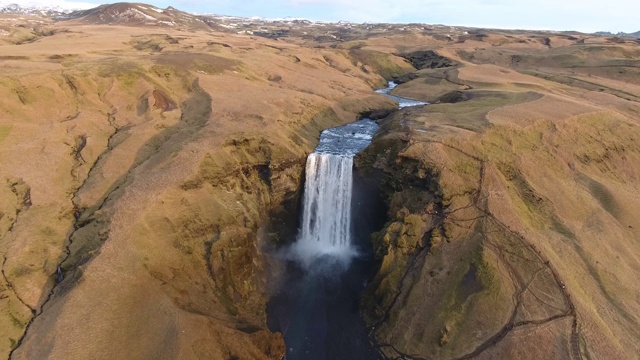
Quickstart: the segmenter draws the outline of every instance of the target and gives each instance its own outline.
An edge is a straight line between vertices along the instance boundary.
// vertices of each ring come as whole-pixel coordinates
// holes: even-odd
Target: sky
[[[290,17],[324,21],[377,22],[442,24],[446,25],[511,29],[554,30],[573,30],[585,32],[605,31],[618,32],[635,32],[640,30],[640,23],[638,15],[640,7],[637,0],[579,0],[405,0],[211,0],[207,1],[185,0],[136,0],[164,8],[171,6],[183,11],[249,17],[279,18]],[[15,3],[22,5],[38,4],[51,6],[58,5],[64,8],[87,8],[99,5],[101,1],[87,0],[80,1],[66,0],[0,0],[0,5]]]

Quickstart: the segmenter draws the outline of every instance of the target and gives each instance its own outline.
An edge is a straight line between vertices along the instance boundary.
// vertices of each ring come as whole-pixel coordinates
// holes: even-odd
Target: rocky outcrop
[[[478,182],[472,176],[481,174],[480,163],[468,158],[469,176],[458,179],[460,194],[449,193],[450,188],[442,186],[443,177],[448,178],[439,163],[427,160],[422,154],[440,148],[439,144],[417,144],[409,139],[409,134],[403,133],[401,116],[396,116],[386,120],[383,130],[374,140],[371,146],[357,157],[357,166],[371,177],[381,179],[381,187],[388,205],[388,218],[383,230],[372,235],[372,239],[379,265],[376,276],[366,289],[362,304],[365,317],[370,327],[370,336],[378,345],[380,351],[389,357],[430,357],[445,358],[463,355],[467,345],[462,339],[469,335],[466,321],[475,322],[485,320],[481,326],[476,326],[473,330],[487,333],[499,326],[499,319],[488,320],[486,315],[474,315],[474,308],[481,302],[501,295],[502,289],[482,247],[482,234],[480,226],[469,223],[462,231],[452,219],[455,215],[471,219],[480,215],[473,203],[480,205]],[[460,198],[469,201],[468,207],[455,208]]]
[[[457,62],[445,57],[440,55],[432,50],[428,50],[424,51],[418,51],[407,53],[401,53],[398,55],[408,60],[415,68],[419,70],[426,69],[432,69],[449,67],[457,65]]]

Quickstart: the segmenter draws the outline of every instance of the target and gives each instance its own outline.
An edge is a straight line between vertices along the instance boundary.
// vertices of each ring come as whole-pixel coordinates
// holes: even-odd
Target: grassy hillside
[[[392,93],[433,104],[403,109],[380,121],[382,129],[357,162],[362,172],[378,180],[389,210],[383,229],[371,236],[379,267],[360,304],[372,338],[382,353],[391,358],[485,358],[634,359],[640,351],[639,265],[640,109],[639,44],[634,40],[584,35],[454,28],[441,26],[266,24],[242,23],[240,34],[228,24],[172,10],[151,20],[154,10],[139,4],[120,5],[80,14],[72,21],[0,15],[0,219],[0,356],[14,359],[133,358],[281,359],[285,351],[282,336],[266,329],[265,308],[274,278],[284,269],[267,255],[294,226],[305,156],[315,147],[320,130],[355,120],[360,113],[396,106],[389,99],[372,91],[392,78],[402,82]]]
[[[590,38],[570,40],[552,37],[548,49],[532,49],[522,45],[528,38],[493,34],[472,45],[466,41],[440,47],[439,52],[461,62],[458,66],[417,72],[410,81],[394,89],[395,94],[436,102],[430,106],[401,110],[388,120],[372,145],[359,159],[360,167],[382,179],[389,206],[388,224],[373,237],[381,268],[362,301],[373,337],[381,344],[380,348],[388,357],[435,358],[618,358],[636,358],[640,347],[636,276],[638,272],[638,185],[640,157],[638,117],[640,107],[635,94],[639,89],[632,62],[639,47],[632,43],[621,45]],[[441,101],[439,94],[454,90],[463,94],[456,102]]]

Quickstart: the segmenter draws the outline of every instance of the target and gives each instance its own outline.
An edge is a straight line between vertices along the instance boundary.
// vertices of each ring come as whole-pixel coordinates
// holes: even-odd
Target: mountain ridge
[[[254,16],[250,17],[211,13],[198,13],[178,10],[172,6],[162,9],[152,5],[141,3],[118,2],[116,3],[104,4],[89,8],[78,8],[55,6],[25,6],[14,3],[0,3],[0,14],[14,14],[44,16],[59,20],[77,19],[87,16],[84,21],[91,22],[92,15],[101,14],[94,19],[99,24],[163,25],[168,26],[176,26],[174,18],[170,20],[172,11],[183,15],[183,20],[176,23],[184,23],[184,17],[191,17],[207,24],[217,30],[227,31],[236,27],[238,22],[246,24],[254,22],[270,24],[294,25],[299,26],[332,25],[336,26],[367,25],[378,25],[382,23],[357,23],[346,21],[315,21],[300,17],[267,18]],[[632,33],[622,32],[600,31],[590,33],[594,35],[633,38],[640,38],[640,30]],[[502,29],[469,27],[462,25],[450,25],[455,28],[498,30]],[[556,33],[583,33],[574,31],[560,30],[552,30],[543,32]],[[412,23],[394,23],[395,26],[404,26],[416,25]],[[157,14],[163,14],[170,16],[160,16],[161,19],[157,18]],[[544,30],[529,30],[533,32],[540,32]],[[501,31],[515,31],[503,29]],[[436,25],[445,27],[449,25]]]
[[[640,30],[635,32],[631,33],[622,32],[614,33],[607,31],[599,31],[594,33],[595,35],[610,36],[623,37],[636,38],[640,38]]]

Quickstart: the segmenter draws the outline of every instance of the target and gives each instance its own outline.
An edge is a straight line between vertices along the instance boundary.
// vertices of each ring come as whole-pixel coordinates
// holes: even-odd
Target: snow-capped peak
[[[14,0],[12,1],[6,1],[0,0],[0,13],[36,14],[40,15],[43,14],[50,14],[55,13],[66,14],[78,10],[83,10],[93,8],[99,5],[85,2],[67,1],[57,1],[53,5],[51,1],[41,0],[19,1]]]

